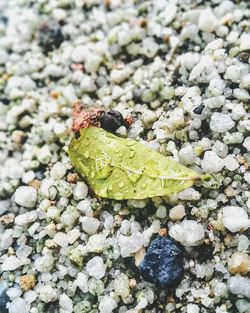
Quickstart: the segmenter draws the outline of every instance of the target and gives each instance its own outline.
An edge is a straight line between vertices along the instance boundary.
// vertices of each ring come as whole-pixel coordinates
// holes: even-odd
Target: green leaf
[[[78,172],[85,177],[88,183],[95,193],[101,197],[119,200],[126,199],[141,199],[158,196],[167,196],[171,194],[180,192],[193,184],[195,180],[200,179],[199,175],[193,171],[177,163],[155,151],[133,140],[121,138],[100,128],[91,127],[80,130],[80,137],[71,141],[68,152],[70,160]]]

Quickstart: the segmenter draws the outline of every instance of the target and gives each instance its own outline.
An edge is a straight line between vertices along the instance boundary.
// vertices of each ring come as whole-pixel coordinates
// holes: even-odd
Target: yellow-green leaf
[[[141,144],[134,140],[121,138],[100,128],[93,127],[81,129],[79,138],[72,139],[68,151],[71,162],[79,173],[86,178],[87,182],[96,194],[100,197],[119,200],[126,199],[141,199],[158,196],[168,196],[171,194],[180,192],[193,184],[194,180],[200,179],[200,176],[192,170],[177,163],[155,151]]]

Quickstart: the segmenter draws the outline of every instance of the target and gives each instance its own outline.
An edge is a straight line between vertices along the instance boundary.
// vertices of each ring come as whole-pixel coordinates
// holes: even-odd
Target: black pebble
[[[124,122],[123,119],[122,115],[120,112],[113,110],[111,110],[103,115],[100,120],[101,126],[103,128],[108,131],[114,132],[117,129],[121,126],[122,126]]]
[[[60,26],[57,22],[53,21],[49,21],[45,23],[40,27],[39,32],[38,38],[39,44],[43,50],[44,53],[46,54],[51,51],[55,50],[55,49],[60,47],[61,43],[64,41],[64,37],[61,31],[61,27]]]
[[[165,288],[169,287],[173,287],[177,285],[181,280],[183,276],[184,271],[183,266],[183,251],[179,244],[178,244],[170,237],[166,238],[158,235],[155,240],[153,240],[143,260],[139,266],[140,272],[143,278],[147,281],[158,285]]]
[[[205,105],[202,104],[200,105],[193,110],[194,113],[200,115],[202,112],[205,106]]]
[[[116,119],[120,125],[121,126],[122,126],[124,122],[122,114],[118,111],[114,110],[111,110],[106,113],[108,114],[116,118]]]
[[[10,102],[11,101],[7,98],[0,98],[0,102],[4,104],[4,105],[8,105]]]
[[[6,293],[7,289],[5,288],[7,288],[7,284],[3,282],[0,281],[0,313],[8,313],[8,309],[6,307],[7,303],[11,301],[9,297]]]
[[[202,261],[210,260],[214,257],[213,255],[214,247],[210,245],[203,244],[201,245],[196,247],[195,249],[198,253],[198,258]]]

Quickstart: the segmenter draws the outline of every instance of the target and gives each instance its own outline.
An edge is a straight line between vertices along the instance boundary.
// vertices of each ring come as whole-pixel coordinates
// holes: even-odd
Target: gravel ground
[[[88,313],[135,313],[139,312],[224,313],[250,313],[250,259],[249,255],[250,171],[250,95],[250,10],[249,1],[189,0],[124,1],[120,0],[0,0],[0,202],[0,312],[19,313]],[[120,136],[133,138],[199,173],[211,173],[211,181],[187,189],[169,199],[157,198],[140,201],[112,201],[97,198],[71,166],[67,154],[67,147],[71,137],[71,117],[72,105],[79,98],[85,105],[120,111],[124,117],[133,116],[133,123],[127,130],[123,125],[116,131]],[[157,233],[174,238],[184,248],[184,275],[180,283],[173,288],[163,288],[142,279],[138,267]]]

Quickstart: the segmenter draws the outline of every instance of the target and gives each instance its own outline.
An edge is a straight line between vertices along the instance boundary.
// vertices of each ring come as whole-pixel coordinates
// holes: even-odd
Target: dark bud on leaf
[[[111,110],[103,115],[100,120],[101,126],[103,128],[108,131],[114,132],[117,129],[124,124],[124,122],[123,117],[121,113],[115,110]]]

